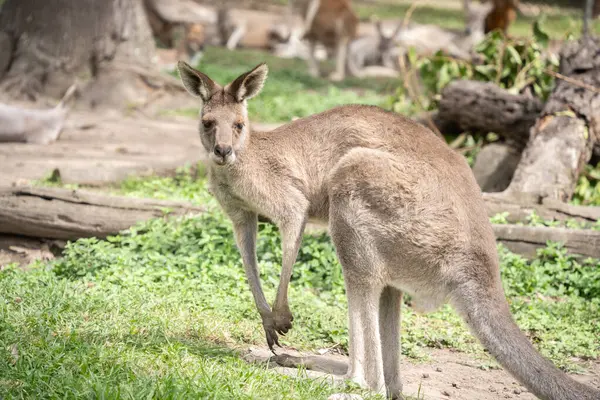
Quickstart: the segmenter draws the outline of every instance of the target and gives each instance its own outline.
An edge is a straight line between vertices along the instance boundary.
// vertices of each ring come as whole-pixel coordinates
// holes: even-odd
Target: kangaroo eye
[[[206,120],[208,121],[203,121],[202,123],[204,128],[208,130],[208,129],[212,128],[214,123],[212,122],[214,121]]]
[[[234,125],[237,130],[242,130],[244,126],[244,124],[242,123],[238,123],[234,124]]]

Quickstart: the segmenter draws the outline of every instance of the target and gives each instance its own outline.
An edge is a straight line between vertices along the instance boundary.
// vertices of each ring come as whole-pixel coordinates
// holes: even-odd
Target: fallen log
[[[524,95],[518,95],[512,94],[493,83],[464,80],[458,80],[448,84],[443,90],[437,113],[431,117],[438,128],[444,134],[462,133],[466,131],[476,133],[484,133],[493,132],[509,140],[518,148],[524,148],[529,138],[529,132],[543,108],[543,104],[540,99]]]
[[[430,119],[442,133],[446,135],[459,134],[463,132],[469,132],[477,134],[485,134],[493,132],[505,139],[515,148],[521,151],[528,142],[531,130],[545,105],[537,98],[521,94],[513,94],[491,82],[484,82],[465,80],[457,80],[448,84],[443,90],[437,111],[425,113],[416,117],[416,121],[427,126]],[[594,147],[594,154],[600,155],[600,144],[596,143]]]
[[[588,257],[600,258],[600,231],[561,228],[541,227],[526,226],[503,224],[494,224],[493,227],[497,241],[506,246],[509,250],[527,257],[534,257],[537,249],[545,247],[548,241],[559,242],[563,244],[568,250],[571,253]]]
[[[52,188],[17,187],[0,189],[0,233],[47,239],[72,240],[87,237],[103,238],[129,228],[139,222],[168,215],[184,215],[204,212],[204,208],[181,202],[106,195],[89,191]],[[600,258],[600,232],[584,229],[541,228],[515,225],[494,225],[494,230],[499,241],[514,251],[527,256],[534,254],[535,249],[545,246],[547,240],[561,242],[573,253]],[[529,206],[525,204],[501,202],[496,199],[485,198],[490,216],[506,210],[511,215],[506,219],[511,222],[522,221],[533,210],[544,219],[564,220],[570,217],[582,222],[593,222],[600,216],[598,207],[584,207],[550,203],[538,206]],[[323,231],[321,227],[308,226],[307,231]]]
[[[552,199],[544,199],[541,205],[533,203],[530,199],[523,196],[520,200],[518,196],[508,199],[501,195],[489,193],[484,193],[483,196],[488,212],[488,216],[492,217],[498,214],[505,212],[509,214],[506,218],[509,223],[524,222],[534,211],[542,220],[557,221],[562,221],[573,220],[580,223],[594,223],[600,219],[600,207],[582,206],[571,205],[563,202]]]
[[[74,240],[85,237],[93,237],[103,238],[133,226],[138,222],[169,215],[181,215],[204,212],[203,208],[194,206],[189,203],[138,198],[100,194],[89,191],[52,188],[16,187],[14,188],[0,188],[0,233],[4,233],[29,237]]]

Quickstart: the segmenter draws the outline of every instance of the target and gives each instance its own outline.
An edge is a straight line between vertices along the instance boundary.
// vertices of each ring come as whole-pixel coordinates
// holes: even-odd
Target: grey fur
[[[183,81],[208,80],[201,85],[213,88],[212,95],[203,105],[200,136],[211,161],[208,166],[209,188],[232,221],[250,286],[271,348],[292,326],[293,318],[288,305],[287,290],[306,221],[314,220],[329,224],[329,231],[343,269],[349,307],[350,359],[348,377],[374,391],[400,398],[402,387],[399,364],[400,304],[402,292],[410,294],[417,309],[424,311],[434,310],[447,301],[451,302],[465,319],[474,333],[503,366],[540,398],[547,400],[599,400],[600,392],[573,380],[542,357],[520,331],[510,314],[501,283],[495,239],[480,190],[466,161],[429,130],[405,117],[373,106],[347,105],[294,121],[270,132],[249,132],[245,100],[237,101],[238,86],[232,94],[228,90],[237,86],[232,84],[222,87],[203,75],[184,66],[180,70]],[[266,216],[280,227],[283,245],[283,262],[278,294],[271,310],[260,287],[256,257],[256,228],[258,215]],[[265,65],[239,77],[237,81],[254,89],[263,85],[267,69]],[[232,147],[233,151],[224,158],[214,154],[215,145]]]

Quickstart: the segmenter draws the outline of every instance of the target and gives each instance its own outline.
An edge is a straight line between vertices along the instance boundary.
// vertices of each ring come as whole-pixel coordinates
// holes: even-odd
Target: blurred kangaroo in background
[[[347,53],[349,43],[356,35],[359,22],[358,18],[352,9],[350,0],[289,0],[290,10],[298,9],[304,21],[304,37],[308,42],[310,47],[308,61],[309,72],[313,76],[320,76],[318,63],[314,55],[316,44],[320,43],[330,50],[335,51],[336,57],[336,70],[328,77],[332,80],[337,81],[345,79]]]
[[[485,19],[485,34],[495,30],[501,30],[505,36],[506,35],[509,27],[516,19],[519,6],[519,0],[492,0],[493,7]]]
[[[291,122],[270,132],[250,131],[246,101],[259,94],[267,77],[267,64],[261,64],[223,87],[181,60],[178,65],[180,76],[187,91],[201,100],[200,138],[208,157],[207,169],[210,190],[231,220],[249,284],[265,330],[269,348],[278,343],[278,334],[285,334],[292,326],[293,318],[288,305],[287,292],[306,222],[312,220],[327,223],[343,272],[348,302],[349,328],[349,378],[376,392],[401,398],[400,355],[400,310],[403,292],[410,294],[418,310],[433,311],[448,300],[455,307],[474,333],[497,360],[532,392],[542,399],[561,400],[599,400],[600,392],[571,379],[538,353],[513,320],[501,283],[495,238],[479,188],[465,159],[427,128],[403,116],[374,106],[346,105]],[[280,283],[272,310],[264,296],[259,278],[256,249],[258,215],[277,223],[281,233],[283,253]]]

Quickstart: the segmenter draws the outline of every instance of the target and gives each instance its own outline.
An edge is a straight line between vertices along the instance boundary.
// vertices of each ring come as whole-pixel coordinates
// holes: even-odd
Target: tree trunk
[[[107,195],[84,191],[50,188],[36,188],[22,187],[0,189],[0,233],[14,234],[30,237],[74,240],[84,237],[94,237],[102,238],[126,229],[141,221],[164,216],[166,211],[170,211],[169,215],[180,215],[203,212],[203,208],[194,206],[188,203]]]
[[[75,80],[92,78],[90,85],[83,90],[84,98],[89,105],[110,104],[114,107],[144,100],[148,93],[147,89],[130,67],[145,68],[152,64],[155,48],[141,0],[6,0],[0,12],[0,91],[5,91],[15,98],[27,98],[34,101],[40,94],[59,98]]]
[[[539,199],[550,198],[566,201],[571,198],[580,172],[591,158],[593,148],[600,136],[600,91],[591,89],[600,87],[600,38],[587,37],[576,41],[567,42],[562,51],[560,70],[561,74],[575,81],[568,82],[562,79],[557,79],[557,84],[530,134],[530,138],[510,185],[503,194],[526,193]]]

